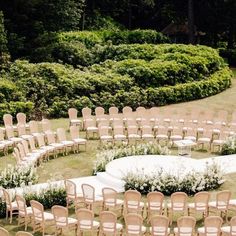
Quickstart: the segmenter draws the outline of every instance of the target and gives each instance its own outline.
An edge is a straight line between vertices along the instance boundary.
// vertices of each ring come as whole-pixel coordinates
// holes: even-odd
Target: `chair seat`
[[[188,206],[188,208],[192,209],[196,209],[198,211],[206,211],[208,207],[205,203],[198,203],[197,205],[194,203],[189,203]]]
[[[26,135],[21,135],[20,138],[22,138],[26,140],[27,140],[33,137],[34,136],[30,135],[24,134]]]
[[[54,220],[54,218],[53,214],[46,212],[44,212],[44,218],[47,222],[48,221]]]
[[[112,233],[114,228],[114,223],[110,222],[105,222],[101,225],[103,226],[103,231],[108,233]],[[123,229],[123,225],[118,223],[116,223],[115,227],[117,232],[118,231],[119,231]]]
[[[203,137],[198,139],[198,143],[210,143],[211,139],[207,137]]]
[[[91,221],[89,220],[81,220],[77,223],[79,223],[79,229],[82,230],[87,230],[91,229]],[[99,222],[94,220],[92,223],[92,228],[98,228],[100,224],[99,223]]]
[[[40,153],[38,154],[42,155],[46,154],[47,151],[43,149],[36,149],[31,152],[33,153]]]
[[[97,132],[98,131],[98,127],[87,127],[86,130],[89,131]]]
[[[229,201],[229,205],[233,207],[236,207],[236,199],[232,199]]]
[[[219,230],[215,227],[207,227],[207,232],[210,233],[217,233],[218,231]],[[198,227],[198,231],[197,229],[198,233],[202,234],[200,233],[204,234],[205,232],[205,227],[200,227],[199,229]]]
[[[55,148],[52,146],[41,146],[40,149],[45,150],[48,152],[49,151],[54,151]]]
[[[139,230],[139,225],[128,225],[127,228],[128,233],[131,234],[138,234]],[[146,228],[147,227],[143,226],[141,228],[142,233],[146,232]]]
[[[221,227],[222,234],[223,233],[228,233],[229,235],[230,231],[230,228],[232,227],[228,226],[223,226],[225,227]],[[235,228],[235,227],[234,226],[234,228]]]
[[[26,210],[26,214],[25,216],[25,212],[19,212],[19,215],[24,217],[27,216],[31,216],[33,214],[32,209],[31,207],[27,207]]]
[[[5,145],[7,146],[11,146],[15,143],[13,141],[7,140],[2,140],[0,143]]]
[[[114,138],[112,136],[108,135],[104,135],[100,136],[100,139],[103,140],[112,140]]]
[[[0,149],[4,149],[7,145],[6,145],[2,143],[0,143]]]
[[[12,201],[14,202],[11,202],[13,212],[15,210],[18,210],[18,206],[16,201]]]
[[[215,145],[224,145],[222,144],[226,143],[226,140],[213,140],[212,144]]]
[[[136,134],[128,134],[128,138],[131,139],[140,139],[142,137],[140,135]]]
[[[119,140],[125,140],[126,138],[126,136],[121,134],[116,134],[118,135],[114,135],[114,139]]]
[[[196,141],[196,137],[194,136],[185,136],[184,139],[187,140],[192,140],[194,143]]]
[[[155,211],[156,209],[156,211],[160,210],[161,206],[160,202],[150,202],[150,210]],[[162,205],[162,209],[165,208],[165,204],[163,201]],[[149,202],[147,202],[147,207],[149,207]]]
[[[156,137],[158,139],[168,139],[168,136],[165,134],[157,134]]]
[[[144,207],[144,202],[139,202],[139,206],[138,207],[138,202],[136,201],[128,201],[128,208],[131,209],[137,209],[137,207],[142,208]]]
[[[113,207],[117,205],[121,205],[125,202],[124,201],[120,199],[116,199],[116,203],[114,200],[114,199],[106,199],[105,203],[104,201],[105,206],[109,207]]]
[[[73,146],[74,144],[74,142],[72,141],[65,140],[60,142],[63,143],[61,144],[68,146]]]
[[[216,208],[219,210],[226,210],[227,208],[227,203],[222,201],[218,201],[218,206],[216,201],[209,202],[209,207]]]
[[[83,122],[81,120],[77,119],[74,119],[70,120],[70,123],[73,124],[81,124]]]
[[[155,227],[150,227],[150,232],[151,234],[153,232],[153,234],[154,235],[160,236],[165,235],[166,229],[165,227],[161,226],[153,226]],[[167,228],[167,233],[170,234],[170,228]],[[152,231],[155,230],[154,231],[154,232]]]
[[[62,148],[66,147],[65,146],[64,144],[60,143],[53,143],[49,144],[49,145],[59,149]]]
[[[182,136],[180,135],[171,135],[170,138],[172,140],[182,140]]]
[[[220,130],[215,128],[213,129],[212,130],[213,134],[220,134]]]
[[[20,142],[24,139],[23,138],[17,137],[13,137],[9,139],[11,141],[16,142]]]
[[[186,234],[191,235],[193,231],[193,228],[189,227],[180,227],[181,234],[182,232],[184,235],[188,235]],[[174,232],[175,234],[179,233],[179,228],[177,227],[174,228]]]
[[[167,206],[167,208],[175,210],[173,211],[184,211],[185,209],[184,208],[184,204],[182,203],[175,203],[172,209],[172,204],[173,203],[168,203]]]
[[[146,139],[144,138],[149,138],[153,139],[154,137],[154,135],[150,134],[144,134],[143,133],[142,138]]]
[[[72,142],[75,142],[77,144],[86,144],[87,140],[82,138],[77,138],[72,140],[74,141]]]
[[[60,220],[60,216],[57,220],[60,222],[56,222],[56,225],[59,227],[66,227],[67,226],[66,222],[63,221],[65,221],[65,217],[61,217],[61,223]],[[68,217],[68,225],[70,226],[77,225],[78,222],[77,219],[72,218]]]

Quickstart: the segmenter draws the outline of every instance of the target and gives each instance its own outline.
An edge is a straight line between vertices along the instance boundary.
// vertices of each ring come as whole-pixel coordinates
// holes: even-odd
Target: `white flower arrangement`
[[[125,182],[125,190],[131,189],[135,189],[144,194],[153,191],[160,191],[166,195],[170,195],[175,192],[180,191],[186,192],[188,194],[194,194],[200,191],[204,191],[218,188],[218,187],[224,183],[223,172],[219,166],[215,163],[210,164],[212,165],[207,164],[205,170],[202,172],[197,172],[191,171],[187,173],[183,176],[183,175],[178,176],[170,174],[165,172],[161,169],[156,173],[145,174],[142,170],[137,170],[134,172],[129,172],[123,179]]]
[[[27,185],[36,183],[38,178],[37,174],[36,176],[36,171],[34,167],[30,166],[31,167],[20,167],[9,165],[1,172],[0,173],[0,186],[2,186],[4,188],[12,188],[19,187]]]
[[[225,155],[236,154],[236,136],[235,134],[227,138],[226,142],[223,146],[221,152],[222,155]]]
[[[105,166],[110,162],[113,160],[124,157],[128,156],[149,155],[167,155],[171,153],[167,147],[161,147],[160,145],[149,142],[151,143],[147,143],[135,145],[129,145],[113,146],[108,145],[104,147],[104,149],[97,153],[96,156],[96,161],[94,165],[94,173],[105,171]]]

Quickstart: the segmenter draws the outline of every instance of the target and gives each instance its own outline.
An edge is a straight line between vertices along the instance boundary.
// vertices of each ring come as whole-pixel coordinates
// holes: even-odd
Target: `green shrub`
[[[192,82],[184,84],[178,84],[174,86],[165,87],[159,88],[149,88],[146,90],[147,94],[147,98],[150,107],[153,106],[160,106],[168,104],[181,102],[199,99],[214,95],[226,89],[231,86],[231,82],[232,72],[226,68],[219,71],[214,74],[208,79],[196,82]]]
[[[1,197],[0,200],[0,218],[5,218],[6,216],[6,204],[2,199]]]
[[[136,29],[138,30],[134,30],[128,31],[129,30],[124,31],[118,30],[114,31],[108,30],[110,31],[104,31],[102,32],[105,43],[109,40],[115,45],[122,44],[146,44],[144,43],[151,44],[156,44],[165,43],[169,42],[169,39],[161,33],[154,30],[146,30]]]
[[[19,102],[12,102],[4,103],[0,103],[0,117],[1,123],[3,120],[3,115],[7,113],[12,114],[13,117],[16,118],[16,114],[20,112],[24,112],[29,119],[32,115],[34,110],[34,104],[31,102],[23,102],[17,101]]]
[[[50,209],[52,206],[57,205],[66,206],[66,192],[64,188],[58,187],[53,187],[53,186],[46,189],[44,190],[39,193],[34,192],[30,193],[25,193],[24,196],[26,200],[26,204],[29,205],[30,205],[30,200],[35,200],[39,202],[43,205],[45,209]]]
[[[227,139],[225,144],[223,144],[221,152],[222,155],[227,155],[236,154],[236,136],[234,136],[236,135],[232,136]]]

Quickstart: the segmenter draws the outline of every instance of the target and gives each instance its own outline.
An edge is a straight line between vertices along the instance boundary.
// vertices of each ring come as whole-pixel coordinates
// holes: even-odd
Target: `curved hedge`
[[[232,73],[228,68],[221,69],[209,77],[199,81],[189,82],[172,86],[158,87],[149,87],[143,88],[138,85],[133,78],[127,75],[120,75],[111,70],[107,70],[105,74],[87,70],[83,71],[59,64],[53,63],[48,63],[32,64],[25,61],[16,61],[11,67],[8,74],[9,82],[14,84],[24,96],[24,100],[30,101],[28,103],[20,102],[0,104],[1,112],[0,116],[7,112],[14,113],[21,111],[25,112],[29,115],[34,115],[54,117],[67,117],[67,111],[70,106],[76,107],[80,112],[83,107],[88,106],[92,108],[96,106],[103,106],[107,111],[110,106],[114,105],[120,108],[128,105],[134,108],[141,105],[147,107],[157,106],[202,98],[216,94],[224,90],[230,86]]]
[[[2,112],[9,112],[15,114],[15,112],[21,110],[32,116],[66,117],[68,116],[67,111],[69,107],[76,107],[79,111],[86,106],[93,108],[97,106],[103,106],[106,110],[114,105],[120,108],[128,105],[134,108],[141,106],[150,107],[198,99],[216,94],[230,87],[232,74],[216,50],[205,46],[197,46],[174,44],[166,44],[156,45],[152,44],[106,45],[94,46],[93,42],[101,42],[99,37],[90,37],[84,32],[85,36],[71,33],[61,35],[60,41],[70,45],[60,49],[54,53],[63,58],[65,52],[69,65],[54,63],[41,63],[35,64],[18,60],[11,64],[8,70],[0,76],[0,93]],[[74,37],[78,44],[71,43],[66,37]],[[92,61],[99,63],[84,67]],[[76,69],[72,65],[80,67]]]

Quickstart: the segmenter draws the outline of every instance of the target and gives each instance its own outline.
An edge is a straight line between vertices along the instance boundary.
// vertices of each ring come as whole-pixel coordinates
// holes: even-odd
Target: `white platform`
[[[110,187],[116,189],[117,192],[124,192],[124,182],[122,179],[128,172],[142,171],[145,173],[149,173],[156,172],[162,168],[165,172],[178,175],[182,175],[187,173],[191,171],[203,171],[206,167],[207,163],[212,164],[210,163],[214,162],[220,165],[225,174],[236,173],[236,155],[220,156],[215,157],[211,158],[199,159],[194,159],[186,157],[175,156],[155,155],[145,156],[131,156],[118,159],[114,160],[106,165],[106,171],[104,172],[97,173],[97,176],[82,177],[78,178],[70,179],[77,184],[78,192],[81,192],[81,185],[85,183],[89,184],[95,187],[95,195],[102,196],[102,187]],[[48,188],[49,183],[44,183],[42,184],[38,184],[30,187],[31,191],[35,191],[39,192],[44,189]],[[11,190],[15,193],[21,194],[29,188],[29,187],[24,188],[26,189],[18,188]],[[53,185],[63,186],[64,181],[57,181],[49,184]]]

